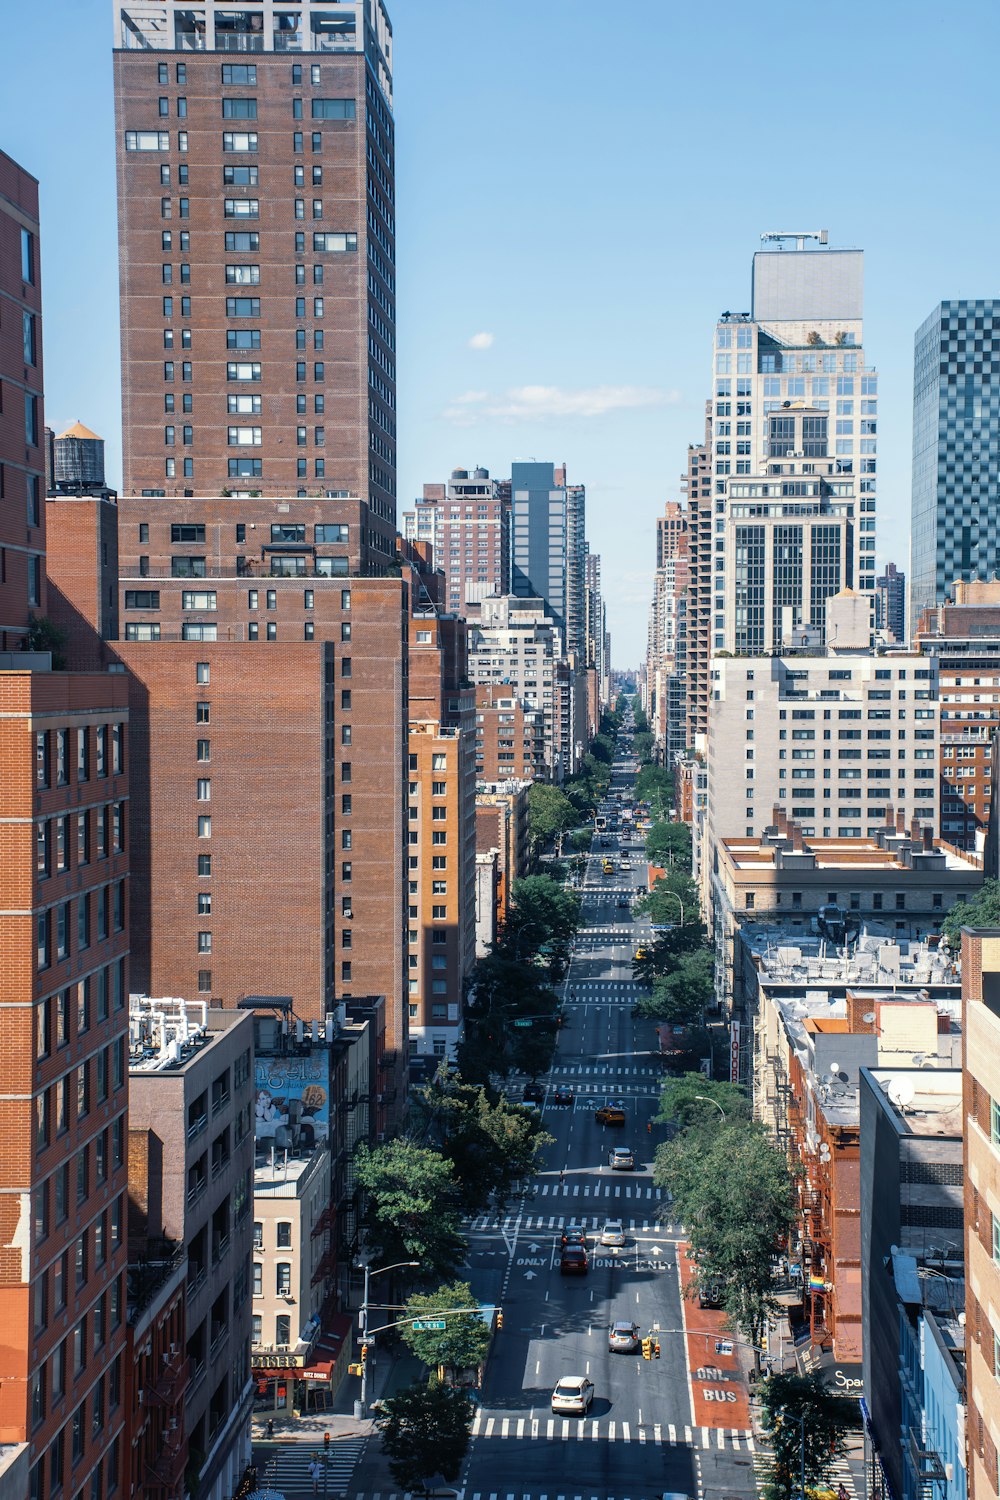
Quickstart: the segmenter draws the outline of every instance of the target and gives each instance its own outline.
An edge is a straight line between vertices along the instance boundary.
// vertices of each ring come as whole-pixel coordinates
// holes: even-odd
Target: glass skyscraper
[[[1000,300],[949,300],[939,304],[917,331],[915,342],[913,451],[911,514],[910,609],[911,631],[922,609],[942,601],[956,580],[990,579],[1000,571],[1000,509],[997,490],[997,453],[1000,442]]]

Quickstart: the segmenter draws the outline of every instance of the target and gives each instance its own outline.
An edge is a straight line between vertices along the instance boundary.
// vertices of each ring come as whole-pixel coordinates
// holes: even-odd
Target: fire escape
[[[157,1378],[143,1388],[140,1398],[148,1419],[142,1436],[143,1450],[143,1493],[151,1500],[180,1500],[184,1493],[184,1475],[188,1454],[183,1418],[183,1404],[190,1377],[190,1363],[186,1355],[172,1350],[161,1355],[162,1367]]]

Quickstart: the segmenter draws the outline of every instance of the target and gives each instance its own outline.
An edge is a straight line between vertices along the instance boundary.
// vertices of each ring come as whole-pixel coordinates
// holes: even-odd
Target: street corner
[[[682,1241],[677,1248],[679,1275],[683,1298],[686,1354],[693,1410],[692,1419],[695,1425],[711,1428],[749,1429],[751,1425],[750,1396],[748,1383],[738,1355],[738,1342],[726,1325],[726,1315],[720,1308],[699,1305],[698,1296],[693,1293],[694,1267],[687,1254],[688,1245]]]

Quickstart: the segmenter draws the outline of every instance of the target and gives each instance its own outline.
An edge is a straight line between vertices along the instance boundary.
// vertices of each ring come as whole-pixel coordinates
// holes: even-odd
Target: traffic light
[[[644,1336],[642,1340],[642,1355],[645,1360],[650,1360],[652,1357],[653,1339],[649,1336]]]
[[[366,1342],[361,1345],[361,1361],[362,1365],[367,1362],[368,1352],[368,1345]]]
[[[496,1315],[496,1325],[497,1331],[501,1331],[503,1329],[504,1317],[502,1309],[498,1309]]]
[[[653,1343],[653,1349],[654,1357],[658,1360],[661,1356],[661,1348],[659,1339],[655,1339]]]
[[[361,1376],[363,1372],[363,1367],[361,1363],[351,1363],[348,1367],[348,1373],[353,1376]]]

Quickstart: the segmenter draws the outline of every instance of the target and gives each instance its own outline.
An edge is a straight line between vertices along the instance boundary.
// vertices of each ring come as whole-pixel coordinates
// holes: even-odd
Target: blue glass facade
[[[1000,299],[943,301],[918,330],[915,341],[912,496],[911,500],[910,629],[924,608],[942,601],[954,580],[989,579],[1000,572],[1000,510],[996,485],[997,453],[1000,446]]]

